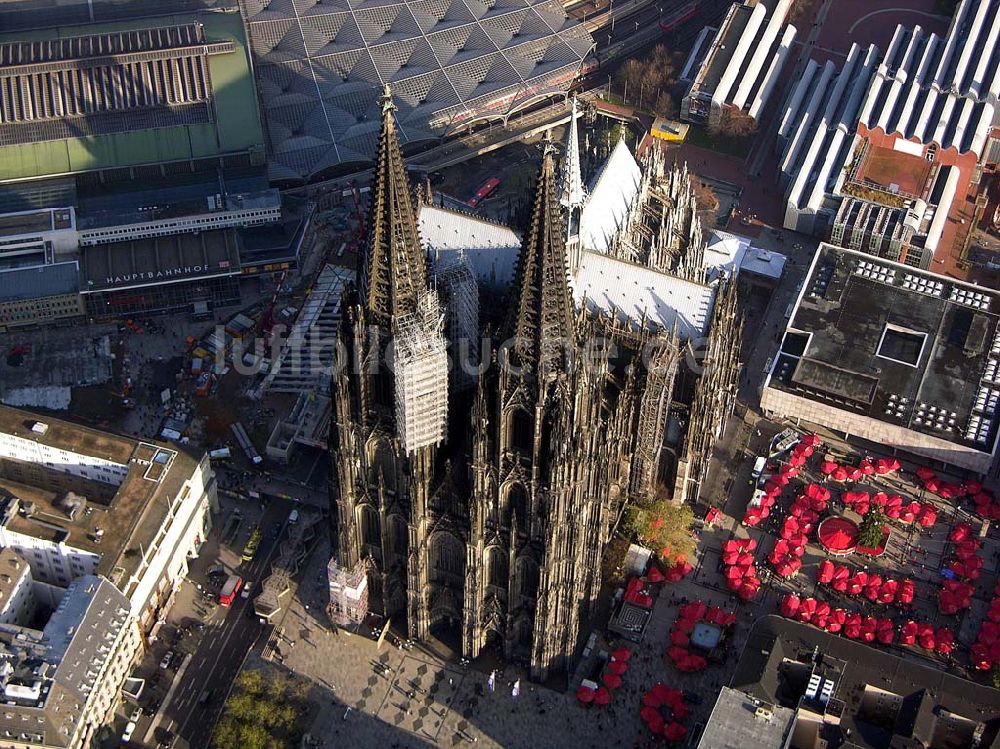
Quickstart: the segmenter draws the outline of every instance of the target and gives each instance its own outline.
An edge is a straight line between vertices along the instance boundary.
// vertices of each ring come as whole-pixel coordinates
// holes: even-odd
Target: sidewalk
[[[165,713],[170,704],[174,694],[178,687],[181,683],[184,675],[192,659],[192,654],[188,653],[185,657],[182,665],[175,675],[172,683],[159,708],[150,723],[150,725],[143,736],[143,743],[148,744],[153,737],[155,731],[165,717]]]

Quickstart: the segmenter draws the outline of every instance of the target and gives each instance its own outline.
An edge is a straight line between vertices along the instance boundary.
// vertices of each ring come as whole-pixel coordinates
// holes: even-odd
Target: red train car
[[[486,181],[467,202],[470,207],[475,208],[485,199],[496,190],[500,183],[499,178],[493,177]]]
[[[697,14],[697,2],[688,2],[675,10],[667,17],[661,20],[660,25],[661,30],[665,33],[672,32],[691,19]]]

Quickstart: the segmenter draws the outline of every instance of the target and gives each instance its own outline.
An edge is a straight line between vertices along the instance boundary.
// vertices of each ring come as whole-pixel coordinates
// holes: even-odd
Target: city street
[[[272,630],[271,624],[263,625],[253,613],[253,597],[269,570],[271,562],[278,552],[292,504],[281,499],[271,499],[258,519],[244,518],[233,551],[219,556],[237,560],[250,527],[258,524],[264,533],[256,557],[249,565],[241,565],[234,570],[254,586],[249,597],[237,596],[231,607],[215,606],[204,618],[205,626],[196,649],[187,659],[175,679],[174,690],[144,732],[144,743],[149,746],[172,736],[181,736],[192,748],[207,747],[209,738],[209,729],[215,722],[234,679],[238,673],[248,652],[258,642],[266,642]],[[191,575],[185,585],[192,595],[186,600],[180,600],[171,613],[170,620],[182,628],[202,619],[199,609],[201,592],[196,590],[194,580],[205,590],[209,589],[207,571],[216,561],[204,556],[193,562]],[[276,526],[281,527],[281,535],[275,537],[271,531]],[[203,703],[202,696],[207,690],[210,694]],[[217,598],[217,591],[213,589],[212,596]],[[221,534],[224,525],[216,528]]]

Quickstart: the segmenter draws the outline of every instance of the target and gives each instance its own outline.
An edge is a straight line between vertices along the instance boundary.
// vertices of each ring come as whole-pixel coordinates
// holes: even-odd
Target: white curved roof
[[[394,95],[400,138],[404,143],[436,139],[452,126],[490,114],[498,117],[543,94],[566,91],[594,42],[582,24],[569,18],[556,0],[245,0],[257,80],[269,138],[269,168],[274,179],[301,179],[343,163],[372,161],[381,120],[380,99],[384,84],[390,84]]]

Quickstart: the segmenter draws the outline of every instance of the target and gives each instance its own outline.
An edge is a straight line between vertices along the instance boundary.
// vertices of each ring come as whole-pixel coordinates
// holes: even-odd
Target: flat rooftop
[[[933,163],[920,156],[905,153],[881,146],[871,146],[867,151],[856,177],[858,181],[871,183],[889,191],[895,185],[896,191],[921,198],[926,191],[927,183]]]
[[[233,228],[112,243],[84,248],[82,254],[82,289],[84,293],[109,290],[117,290],[209,277],[240,274],[240,262],[237,233]]]
[[[0,215],[0,236],[13,236],[33,232],[46,232],[52,230],[52,215],[48,210],[10,215]]]
[[[998,292],[842,248],[821,243],[802,288],[776,359],[769,386],[850,412],[984,452],[991,452],[997,432],[996,398],[1000,396],[1000,296]]]
[[[727,65],[732,57],[738,43],[748,25],[753,8],[746,5],[734,3],[718,37],[719,43],[712,46],[703,65],[704,75],[695,81],[695,86],[707,92],[712,93],[718,85]]]
[[[783,746],[787,733],[793,723],[795,711],[785,707],[771,706],[772,716],[769,721],[758,718],[756,712],[761,702],[740,691],[723,686],[698,744],[705,749],[727,749],[734,746],[743,749],[773,749]]]
[[[89,185],[78,186],[77,213],[78,227],[83,230],[123,224],[140,223],[211,212],[208,200],[210,196],[221,195],[227,211],[256,207],[269,207],[278,200],[277,191],[269,191],[266,175],[262,169],[247,169],[223,173],[205,172],[183,175],[169,175],[156,180],[155,185],[130,183],[111,186]]]
[[[109,578],[121,589],[141,562],[141,549],[151,548],[172,502],[198,465],[198,459],[176,446],[136,440],[0,405],[0,433],[9,434],[71,452],[99,458],[128,466],[128,472],[121,484],[117,486],[59,473],[63,483],[88,499],[87,506],[91,511],[80,512],[71,520],[60,501],[65,493],[0,478],[0,489],[19,499],[22,506],[28,502],[34,503],[34,513],[29,517],[16,512],[10,516],[8,527],[15,531],[52,541],[64,540],[68,545],[101,555],[98,573]],[[49,427],[44,434],[32,431],[32,425],[40,420]],[[98,540],[97,529],[104,531]]]
[[[51,15],[64,20],[62,26],[43,28],[40,24],[17,31],[9,24],[0,35],[0,49],[61,49],[73,46],[72,40],[89,37],[112,39],[157,36],[165,27],[200,28],[204,42],[148,52],[157,57],[180,52],[199,62],[207,76],[208,94],[170,107],[133,107],[74,117],[56,116],[0,127],[0,180],[28,179],[131,166],[206,158],[232,153],[262,152],[264,137],[241,13],[183,12],[186,2],[173,5],[177,15],[157,15],[165,10],[161,2],[138,3],[156,17],[110,20],[107,13],[90,4],[98,23],[74,23],[73,13],[64,12],[63,3],[51,9]],[[71,61],[59,60],[47,63],[60,69],[72,65]]]
[[[730,686],[766,703],[793,709],[799,706],[813,672],[836,684],[825,714],[839,716],[839,726],[824,721],[820,734],[832,746],[884,747],[893,746],[972,746],[971,735],[977,724],[985,724],[980,747],[992,746],[1000,728],[1000,692],[952,675],[932,665],[903,658],[813,627],[772,615],[758,620],[750,633]],[[810,703],[805,707],[823,718],[824,707]],[[905,743],[896,737],[923,742],[915,744]]]

